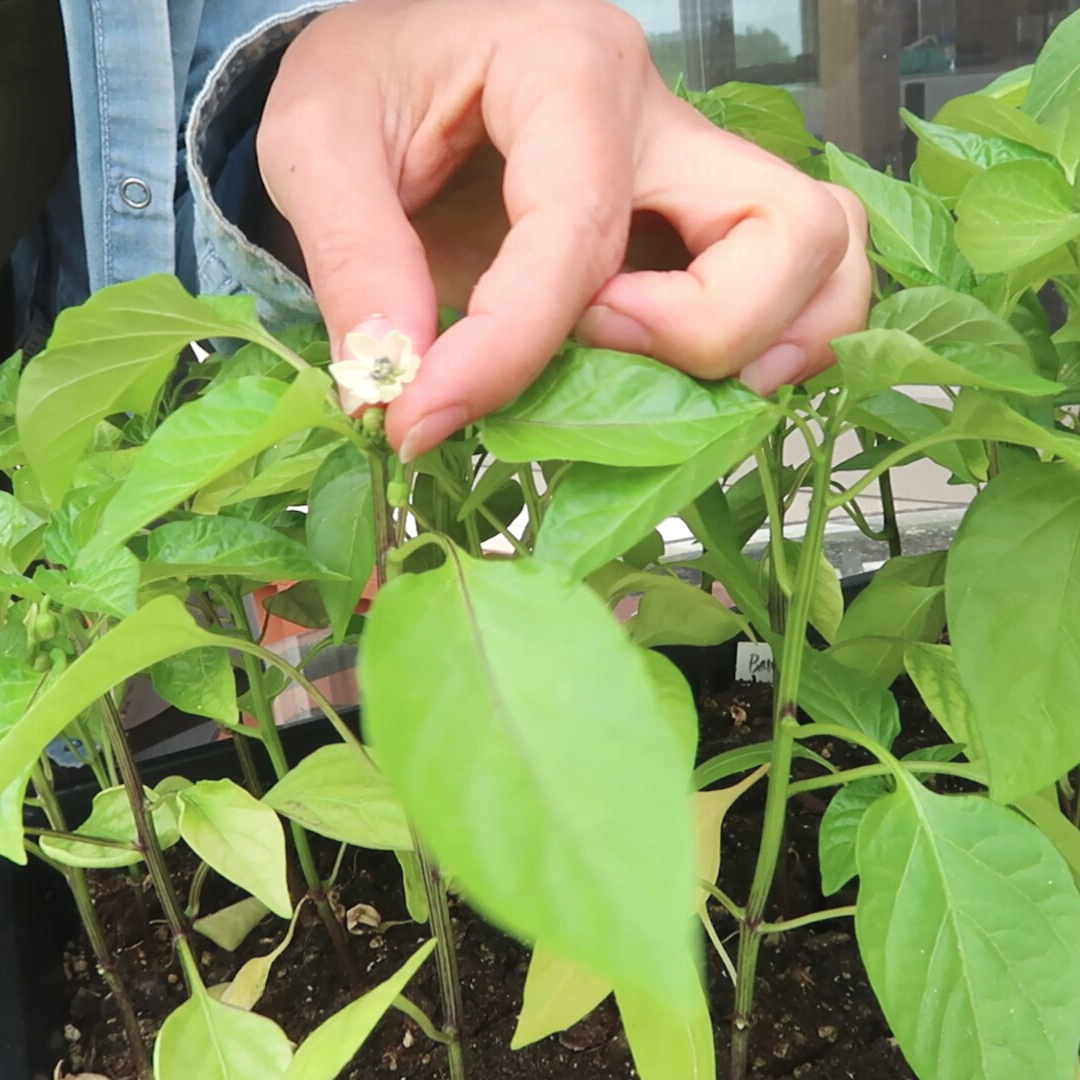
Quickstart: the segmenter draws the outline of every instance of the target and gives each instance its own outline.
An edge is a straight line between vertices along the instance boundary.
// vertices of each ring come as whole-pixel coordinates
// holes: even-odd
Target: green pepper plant
[[[920,144],[910,183],[880,172],[809,135],[795,100],[779,89],[735,84],[686,97],[716,122],[861,196],[870,218],[878,293],[868,329],[835,342],[838,365],[806,386],[763,399],[733,380],[702,383],[646,358],[568,344],[522,398],[412,463],[401,463],[384,440],[379,403],[416,369],[400,341],[342,372],[317,327],[268,333],[249,298],[191,297],[167,276],[111,287],[61,316],[44,353],[0,367],[0,461],[13,491],[0,497],[0,855],[43,858],[68,878],[102,974],[120,1006],[142,1077],[333,1078],[393,1005],[446,1047],[452,1080],[470,1076],[446,887],[532,950],[515,1048],[569,1027],[614,993],[637,1072],[645,1080],[743,1080],[749,1073],[758,954],[764,939],[826,920],[852,919],[870,981],[901,1049],[919,1080],[1075,1079],[1080,1041],[1080,730],[1072,717],[1080,688],[1080,440],[1076,407],[1080,402],[1080,15],[1062,22],[1036,64],[951,103],[931,122],[905,115]],[[308,837],[312,832],[339,843],[398,852],[410,912],[433,936],[399,972],[294,1046],[256,1007],[277,953],[246,966],[226,988],[205,988],[190,945],[200,890],[180,902],[164,853],[177,844],[251,897],[198,920],[194,929],[233,940],[262,917],[292,918],[308,897],[363,991]],[[150,1057],[93,905],[87,870],[128,872],[139,904],[146,874],[165,913],[190,997],[163,1025]],[[687,680],[653,645],[718,644],[740,634],[772,647],[777,667],[772,738],[698,761],[698,717]],[[245,782],[175,778],[144,788],[120,720],[127,681],[147,673],[166,700],[230,729]],[[295,581],[274,604],[357,650],[363,721],[355,732],[297,667],[263,647],[243,604],[257,583]],[[925,457],[975,496],[949,552],[907,556],[889,492],[893,471]],[[819,828],[823,897],[859,884],[853,902],[787,917],[773,895],[790,799],[808,790],[834,791]],[[829,518],[842,513],[889,546],[892,557],[847,610],[822,549]],[[728,809],[756,783],[767,791],[756,871],[746,895],[734,895],[721,870],[722,826]],[[334,739],[290,769],[273,718],[272,699],[293,681],[309,691]],[[77,748],[102,788],[88,819],[65,822],[47,749],[58,738]],[[939,746],[899,758],[900,713],[891,685],[906,672],[942,730]],[[732,983],[731,1033],[719,1042],[702,973],[703,942],[716,951]],[[444,1014],[436,1025],[403,992],[428,953],[436,955]],[[657,524],[678,514],[701,546],[681,567],[666,561]],[[814,750],[818,739],[850,742],[866,763],[841,771]],[[177,360],[190,341],[244,341],[197,364]],[[372,407],[353,421],[341,409],[328,370]],[[784,518],[803,489],[811,504],[801,539],[788,537]],[[686,581],[685,568],[725,587],[736,610]],[[353,613],[373,571],[381,587],[366,619]],[[875,530],[859,497],[879,490],[884,522]],[[265,791],[251,751],[266,750],[277,782]],[[744,549],[763,524],[770,544],[759,564]],[[943,388],[940,407],[904,392],[911,385]],[[628,595],[641,598],[625,624],[612,611]],[[959,794],[941,794],[923,781],[952,776]]]

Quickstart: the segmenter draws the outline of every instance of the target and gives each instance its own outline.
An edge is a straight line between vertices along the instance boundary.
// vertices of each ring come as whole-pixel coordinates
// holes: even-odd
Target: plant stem
[[[340,965],[350,984],[358,991],[362,981],[344,929],[334,913],[318,871],[307,833],[297,822],[289,820],[289,824],[294,846],[308,892],[328,932]],[[263,681],[264,670],[253,651],[266,652],[260,645],[251,649],[243,648],[243,661],[248,680],[256,720],[276,778],[280,781],[289,773],[289,766]],[[223,590],[223,597],[232,617],[236,631],[242,633],[246,624],[241,601],[230,590]]]
[[[883,524],[883,532],[889,547],[890,557],[896,558],[902,555],[902,543],[892,484],[891,472],[887,470],[880,475],[879,482],[879,491],[882,502]]]
[[[783,454],[783,431],[777,431],[768,438],[768,450],[761,448],[755,453],[769,520],[770,554],[769,596],[768,600],[771,630],[782,635],[786,623],[787,605],[792,589],[784,544],[784,515],[782,502],[779,496],[779,479],[781,474]]]
[[[201,861],[193,876],[189,891],[188,905],[185,912],[188,918],[194,921],[198,916],[201,904],[201,895],[204,884],[208,876],[210,868],[208,863]]]
[[[395,1009],[412,1019],[422,1031],[426,1037],[435,1042],[449,1046],[452,1041],[452,1037],[440,1031],[423,1010],[404,995],[399,995],[392,1004]]]
[[[783,933],[827,920],[854,916],[857,908],[853,905],[824,911],[814,912],[794,919],[773,923],[763,923],[760,928],[763,935]]]
[[[534,544],[542,522],[543,514],[539,493],[536,486],[532,465],[528,463],[517,470],[524,496],[525,505],[528,511],[528,522],[526,536],[529,543]]]
[[[785,823],[797,718],[797,696],[808,627],[813,579],[821,552],[830,507],[829,500],[830,472],[835,435],[834,425],[826,426],[819,460],[815,463],[813,491],[791,604],[789,608],[774,704],[774,741],[761,846],[745,914],[740,927],[737,980],[731,1056],[731,1080],[745,1080],[747,1074],[756,971],[762,936],[763,917],[780,858]]]
[[[51,828],[43,828],[31,826],[23,826],[26,834],[52,839],[64,840],[135,853],[140,853],[140,849],[135,845],[127,842],[79,833],[77,834]]]
[[[849,784],[859,780],[891,775],[895,772],[889,765],[875,764],[824,775],[792,783],[788,790],[789,798],[807,792]],[[956,763],[910,760],[903,762],[903,768],[912,774],[949,775],[981,783],[986,781],[985,773],[972,764],[960,762]]]
[[[155,829],[146,805],[144,789],[116,707],[110,695],[106,693],[102,699],[105,704],[105,735],[114,752],[122,780],[133,815],[141,851],[171,933],[174,946],[180,951],[190,951],[187,926]],[[185,966],[185,979],[190,974]]]
[[[414,846],[420,860],[432,931],[436,938],[436,958],[443,1009],[443,1031],[446,1036],[451,1080],[466,1080],[466,1064],[461,1032],[464,1012],[457,966],[456,949],[446,890],[441,873],[413,829]]]
[[[100,972],[119,1009],[139,1080],[151,1080],[153,1070],[136,1012],[126,985],[120,975],[92,899],[86,874],[81,868],[59,867],[67,881]],[[33,782],[50,825],[59,834],[67,833],[67,824],[60,805],[42,769],[38,767],[33,774]]]
[[[380,588],[386,584],[386,554],[395,546],[395,529],[392,512],[386,498],[388,476],[386,451],[378,447],[371,446],[367,454],[371,478],[377,555],[376,566],[376,580]]]
[[[251,794],[257,799],[261,799],[264,793],[263,787],[250,746],[245,737],[233,735],[232,740],[244,780]]]

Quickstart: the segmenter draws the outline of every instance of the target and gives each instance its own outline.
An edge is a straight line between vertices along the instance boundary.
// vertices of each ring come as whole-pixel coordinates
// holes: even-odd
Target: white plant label
[[[772,648],[767,643],[739,642],[737,648],[735,677],[738,682],[773,683],[774,664]]]

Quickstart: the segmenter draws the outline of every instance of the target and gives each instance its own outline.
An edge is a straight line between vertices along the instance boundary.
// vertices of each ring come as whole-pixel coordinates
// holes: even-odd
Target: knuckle
[[[824,182],[822,186],[829,192],[830,196],[836,200],[849,222],[849,229],[863,237],[867,234],[868,226],[867,212],[861,199],[848,189],[832,183]]]
[[[824,185],[811,182],[791,205],[797,241],[802,250],[831,271],[839,265],[848,250],[850,237],[849,218],[839,201]]]

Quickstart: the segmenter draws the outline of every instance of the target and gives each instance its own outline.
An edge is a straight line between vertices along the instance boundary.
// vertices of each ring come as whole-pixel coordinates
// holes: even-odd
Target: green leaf
[[[309,495],[309,509],[305,526],[309,550],[315,558],[332,570],[345,576],[345,581],[319,584],[319,591],[334,630],[335,640],[340,642],[375,566],[376,554],[373,499],[370,473],[366,459],[353,445],[347,444],[333,453],[321,466],[312,483]]]
[[[873,777],[851,783],[843,787],[833,796],[821,820],[818,841],[823,896],[833,896],[858,874],[856,857],[858,831],[867,810],[879,799],[888,793],[888,782],[883,778]]]
[[[808,130],[802,110],[791,92],[782,88],[758,83],[728,82],[715,88],[711,93],[723,102],[723,125],[725,129],[750,140],[790,162],[799,162],[808,157],[811,149],[822,149],[822,144]]]
[[[273,593],[262,601],[263,608],[267,613],[291,623],[311,629],[321,629],[331,625],[322,597],[318,591],[316,582],[300,581],[284,590]]]
[[[1042,119],[1080,90],[1080,21],[1074,13],[1058,25],[1041,51],[1032,71],[1029,91],[1023,103],[1023,111],[1037,120]]]
[[[1014,104],[1000,98],[989,96],[984,92],[952,98],[944,104],[934,118],[935,123],[983,136],[1003,138],[1053,155],[1053,139],[1044,126],[1031,118]]]
[[[92,545],[99,551],[120,542],[167,511],[173,509],[205,485],[295,431],[319,425],[325,412],[329,377],[314,369],[306,369],[289,385],[256,376],[229,383],[177,409],[154,432],[122,486],[103,513],[101,527]]]
[[[1076,724],[1074,704],[1080,694],[1080,657],[1075,644],[1080,638],[1080,475],[1068,466],[1037,463],[1011,467],[996,477],[974,501],[962,523],[948,558],[946,589],[950,636],[961,682],[972,702],[978,739],[988,758],[991,794],[1006,803],[1053,783],[1080,761],[1080,727]]]
[[[942,585],[924,586],[900,580],[876,579],[854,601],[845,614],[829,654],[844,665],[857,671],[886,690],[901,672],[907,643],[915,641],[937,642],[945,625],[944,591]]]
[[[659,706],[659,714],[668,724],[676,735],[684,753],[683,766],[688,777],[693,770],[696,759],[699,737],[698,713],[693,693],[686,679],[676,665],[661,653],[645,649],[644,657],[654,688]]]
[[[155,1080],[249,1080],[283,1080],[292,1059],[292,1045],[280,1027],[268,1018],[219,1003],[200,985],[191,998],[168,1016],[155,1042],[153,1059]]]
[[[522,1008],[511,1044],[511,1050],[520,1050],[553,1034],[567,1030],[594,1011],[615,990],[610,978],[593,974],[576,962],[566,959],[539,942],[532,953],[525,984]]]
[[[617,990],[616,999],[638,1076],[643,1080],[715,1080],[717,1058],[713,1036],[713,1026],[707,999],[699,984],[693,1012],[685,1017],[673,1016],[650,998],[639,993]]]
[[[940,123],[927,122],[902,108],[901,113],[906,124],[920,138],[917,158],[920,180],[935,193],[945,198],[959,197],[971,179],[993,166],[1014,161],[1034,160],[1058,167],[1053,155],[1021,142],[995,135],[978,134]]]
[[[415,851],[394,851],[401,870],[407,911],[411,919],[419,924],[428,923],[430,914],[423,876],[422,865]]]
[[[52,514],[42,538],[45,553],[50,562],[63,566],[73,565],[81,549],[90,541],[97,529],[104,507],[117,489],[116,483],[103,483],[73,488],[66,494],[61,504]]]
[[[55,681],[37,697],[14,726],[0,737],[0,790],[6,787],[27,768],[32,766],[47,745],[77,716],[119,683],[158,661],[179,652],[221,641],[212,634],[200,628],[178,600],[167,596],[154,600],[116,626],[73,661]]]
[[[46,522],[13,495],[5,491],[0,491],[0,550],[9,549],[13,569],[21,573],[33,559],[38,538],[43,534]]]
[[[972,761],[982,760],[985,755],[978,738],[978,729],[970,699],[962,685],[952,646],[943,644],[913,643],[904,650],[904,665],[924,703],[952,742],[964,746],[966,755]]]
[[[776,423],[780,412],[772,406],[760,411],[755,405],[740,425],[680,465],[635,469],[584,463],[575,463],[561,480],[549,504],[536,542],[535,556],[540,560],[563,566],[571,577],[584,577],[644,538],[658,523],[691,503],[701,492],[752,454]]]
[[[888,749],[900,731],[899,711],[894,697],[862,672],[846,666],[832,656],[807,646],[804,652],[802,675],[798,695],[798,704],[815,722],[839,724],[870,736]],[[773,639],[774,652],[780,654],[780,640]]]
[[[243,942],[260,922],[273,912],[256,897],[246,897],[241,900],[204,917],[195,920],[192,925],[195,930],[226,951],[235,951]]]
[[[957,206],[956,242],[975,269],[982,273],[1010,271],[1048,255],[1080,236],[1080,213],[1076,212],[1073,191],[1060,168],[1043,162],[1031,161],[998,165],[971,180]]]
[[[27,709],[46,678],[21,659],[0,652],[0,749],[4,746],[3,740]],[[12,773],[12,778],[0,784],[0,856],[20,865],[26,865],[27,858],[24,846],[23,817],[24,796],[36,758]]]
[[[1023,104],[1028,92],[1034,65],[1028,64],[1004,73],[996,78],[978,93],[986,96],[990,99],[1006,103],[1012,106],[1019,106]]]
[[[700,646],[718,645],[735,637],[746,630],[746,620],[716,598],[678,578],[662,574],[641,574],[632,579],[635,586],[645,586],[637,612],[627,624],[631,639],[644,647],[686,644]]]
[[[94,796],[91,813],[73,834],[127,843],[133,846],[138,845],[138,833],[126,790],[122,786],[104,789]],[[130,851],[69,839],[41,837],[38,843],[44,853],[63,865],[99,869],[133,866],[143,860],[139,850]],[[179,835],[175,811],[170,801],[163,800],[152,805],[150,817],[162,848],[166,850],[178,843]]]
[[[1080,829],[1059,809],[1058,790],[1056,786],[1043,793],[1025,796],[1014,803],[1015,808],[1025,815],[1051,842],[1068,864],[1074,880],[1080,886]]]
[[[844,613],[844,601],[838,573],[822,551],[817,558],[811,585],[809,620],[828,643],[834,639]],[[770,581],[772,573],[772,552],[770,547],[763,555],[759,595],[763,603],[767,603]],[[801,557],[802,545],[799,541],[784,540],[784,548],[787,565],[793,570]]]
[[[325,1022],[300,1045],[292,1062],[285,1074],[284,1080],[335,1080],[373,1030],[377,1024],[435,948],[435,941],[430,941],[419,949],[393,976],[337,1013]]]
[[[1047,121],[1047,128],[1051,134],[1053,151],[1064,170],[1069,181],[1075,185],[1080,165],[1080,93],[1078,93],[1053,112]]]
[[[1048,451],[1080,468],[1080,438],[1064,431],[1045,428],[1023,416],[1002,399],[971,389],[962,391],[952,413],[952,418],[944,430],[966,438],[983,439],[1013,443]]]
[[[255,331],[249,321],[219,315],[206,304],[191,297],[172,275],[156,275],[102,289],[81,306],[62,311],[46,348],[27,365],[20,382],[17,404],[17,420],[22,446],[52,505],[58,505],[69,485],[78,460],[100,421],[117,412],[147,413],[181,350],[193,341],[211,337],[251,337]]]
[[[292,910],[287,881],[284,833],[276,813],[230,780],[201,781],[177,794],[180,835],[196,854],[220,874],[262,901],[272,912],[286,918],[291,916]]]
[[[488,416],[479,424],[485,446],[502,461],[526,463],[536,460],[555,459],[632,467],[679,465],[773,406],[733,380],[710,384],[700,383],[666,365],[644,357],[605,350],[572,347],[563,351],[528,390],[508,407]]]
[[[166,577],[186,577],[237,576],[264,582],[288,580],[336,579],[340,576],[315,559],[307,548],[268,526],[227,516],[200,517],[166,523],[150,532],[142,578],[144,583]]]
[[[206,717],[231,727],[237,725],[239,721],[235,678],[229,656],[225,649],[208,647],[180,653],[160,661],[151,667],[150,672],[154,688],[164,700],[185,712]]]
[[[886,176],[863,163],[854,160],[831,144],[827,149],[832,181],[850,189],[863,201],[868,213],[873,240],[886,269],[903,284],[909,286],[937,284],[962,288],[970,281],[970,269],[954,242],[952,217],[941,202],[923,190]]]
[[[253,1009],[263,995],[274,964],[291,944],[302,905],[294,911],[287,932],[277,946],[268,953],[248,959],[229,982],[211,989],[211,994],[224,1004],[247,1011]]]
[[[908,1061],[919,1076],[1011,1080],[1025,1075],[1053,1080],[1075,1080],[1080,1023],[1080,897],[1063,859],[1038,830],[1009,810],[979,796],[940,796],[911,781],[867,810],[858,838],[858,868],[861,879],[856,926],[861,953],[878,999]]]
[[[1034,371],[1031,358],[1021,359],[1013,353],[990,345],[965,343],[949,346],[946,355],[923,344],[910,334],[894,329],[870,329],[839,339],[833,343],[849,394],[856,401],[896,385],[964,386],[1000,390],[1023,395],[1046,396],[1054,394],[1062,388],[1060,384],[1045,379]]]
[[[700,790],[728,777],[771,762],[773,753],[773,740],[768,740],[760,743],[723,752],[702,763],[694,772],[691,784],[693,790]],[[794,748],[795,759],[812,761],[827,771],[836,772],[836,768],[826,759],[797,743]]]
[[[369,762],[365,762],[352,746],[336,744],[318,749],[289,771],[262,799],[267,806],[316,833],[354,846],[387,850],[410,850],[413,844],[405,814],[387,779]]]
[[[80,552],[69,570],[65,572],[39,566],[34,575],[33,582],[40,590],[63,606],[90,613],[125,618],[136,611],[140,572],[139,562],[128,548],[118,547],[93,558],[87,558]]]
[[[663,558],[666,548],[664,537],[658,529],[654,529],[641,540],[632,545],[621,557],[624,562],[640,570],[659,564]]]
[[[404,575],[380,592],[370,616],[360,656],[366,722],[381,765],[439,861],[486,917],[528,940],[543,940],[559,953],[683,1009],[691,993],[680,957],[685,953],[685,902],[691,879],[691,842],[686,800],[685,753],[671,727],[655,722],[660,706],[643,660],[596,595],[536,560],[481,563],[452,548],[442,567],[421,575]]]

